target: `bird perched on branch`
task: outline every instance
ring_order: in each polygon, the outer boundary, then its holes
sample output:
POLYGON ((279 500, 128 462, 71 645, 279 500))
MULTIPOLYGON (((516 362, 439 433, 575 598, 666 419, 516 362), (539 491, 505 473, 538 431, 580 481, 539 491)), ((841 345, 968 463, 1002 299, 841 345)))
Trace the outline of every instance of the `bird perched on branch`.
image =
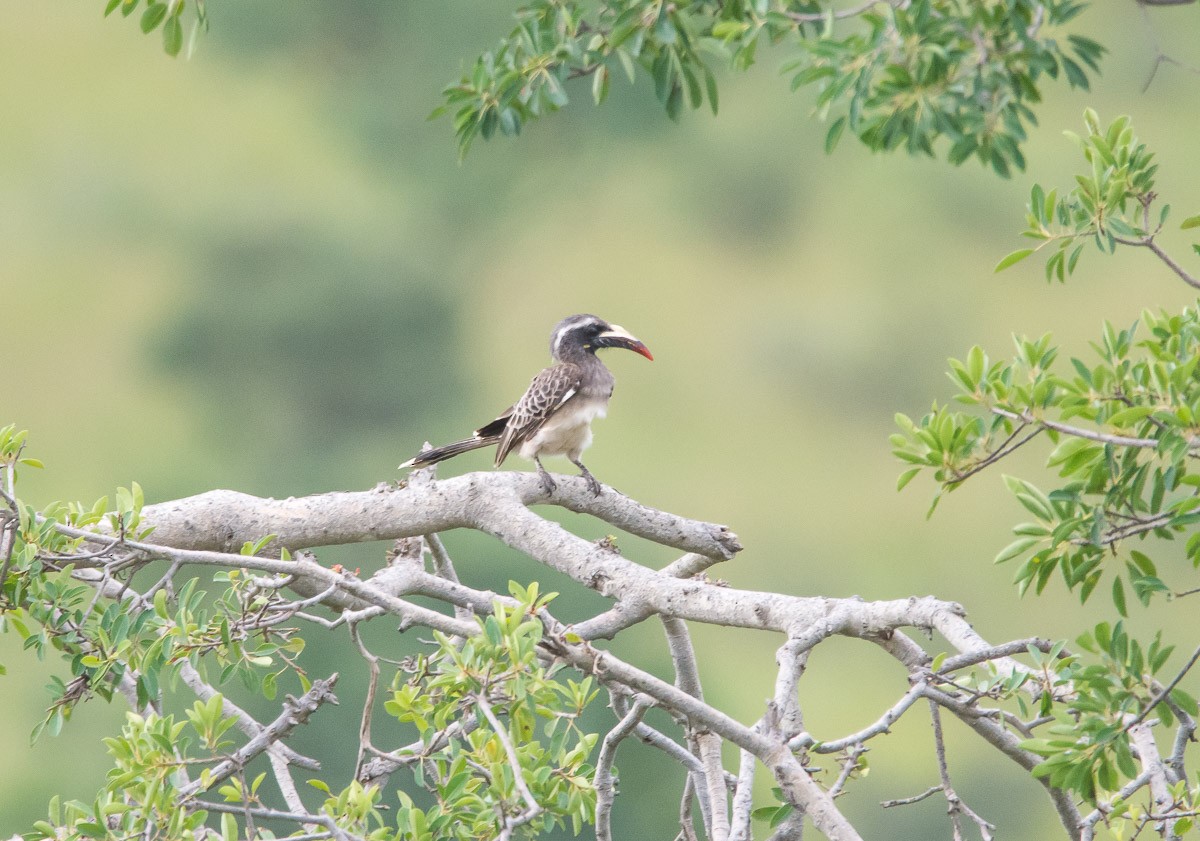
POLYGON ((542 465, 541 456, 564 455, 579 468, 593 494, 600 495, 601 486, 579 458, 592 439, 591 423, 594 418, 605 416, 616 379, 595 354, 600 348, 619 347, 634 351, 652 360, 652 355, 643 343, 620 326, 608 323, 594 315, 582 314, 562 319, 551 335, 550 350, 555 363, 538 374, 520 399, 496 419, 476 430, 471 438, 423 451, 399 468, 428 466, 468 451, 497 444, 494 466, 499 467, 512 450, 535 462, 541 483, 547 493, 552 493, 557 485, 542 465))

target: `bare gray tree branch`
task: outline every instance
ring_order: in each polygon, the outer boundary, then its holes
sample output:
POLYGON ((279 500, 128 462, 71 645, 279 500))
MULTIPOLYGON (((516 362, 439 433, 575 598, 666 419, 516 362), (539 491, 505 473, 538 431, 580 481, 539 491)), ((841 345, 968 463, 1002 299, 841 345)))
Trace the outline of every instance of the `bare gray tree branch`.
MULTIPOLYGON (((437 482, 426 477, 405 486, 274 501, 223 490, 143 508, 141 525, 155 527, 149 541, 60 527, 100 550, 84 555, 75 574, 111 598, 129 598, 127 586, 111 579, 112 567, 164 559, 173 571, 192 566, 241 568, 262 576, 266 590, 288 587, 302 597, 291 602, 273 597, 258 621, 265 627, 319 604, 340 614, 331 621, 303 615, 328 627, 389 615, 401 619, 401 629, 421 625, 461 639, 479 632, 477 617, 490 616, 497 602, 513 607, 516 600, 462 584, 438 535, 445 530, 468 527, 489 534, 613 601, 612 609, 570 626, 543 609, 537 613, 545 628, 540 654, 544 662, 563 661, 608 687, 620 722, 606 740, 596 781, 601 790, 611 791, 611 752, 630 733, 668 753, 685 767, 701 804, 710 839, 748 839, 754 770, 761 761, 795 812, 776 832, 777 837, 799 837, 803 815, 828 839, 851 841, 860 837, 831 799, 850 779, 867 740, 880 735, 921 696, 949 710, 1027 770, 1036 761, 998 719, 999 715, 935 687, 953 670, 988 662, 1001 674, 1031 671, 1013 658, 1031 644, 1046 651, 1050 643, 1029 639, 993 647, 970 627, 960 605, 926 597, 873 602, 747 591, 711 583, 700 573, 740 551, 736 536, 726 528, 650 509, 609 490, 595 498, 582 479, 562 477, 552 499, 533 475, 489 472, 437 482), (909 675, 912 685, 876 722, 855 733, 820 743, 805 733, 797 692, 809 651, 835 635, 876 643, 894 657, 909 675), (774 692, 759 722, 748 727, 705 701, 685 621, 782 633, 774 692), (661 571, 579 537, 529 509, 534 504, 556 504, 685 553, 661 571), (591 643, 655 615, 662 619, 676 669, 675 686, 591 643), (309 551, 320 546, 382 540, 400 541, 388 564, 367 578, 319 564, 309 551), (645 706, 660 706, 685 725, 694 753, 639 719, 645 706), (846 753, 832 790, 821 787, 802 763, 806 753, 846 753), (929 672, 930 655, 903 631, 937 632, 956 652, 935 675, 929 672), (720 763, 723 740, 742 750, 737 778, 720 763), (241 547, 271 534, 267 557, 238 554, 241 547), (424 596, 453 609, 454 615, 412 603, 410 596, 424 596), (432 553, 432 573, 422 563, 422 544, 432 553), (277 556, 284 547, 293 554, 287 561, 277 556), (727 796, 735 791, 732 817, 727 796)), ((386 754, 375 749, 363 733, 359 778, 381 782, 398 766, 419 760, 425 745, 386 754)), ((1073 838, 1081 825, 1070 799, 1049 791, 1073 838)), ((290 785, 283 744, 270 739, 271 758, 283 791, 290 785)), ((504 834, 539 814, 540 807, 526 787, 522 814, 505 821, 504 834)), ((238 721, 252 741, 240 750, 258 751, 263 735, 243 715, 238 721)), ((598 802, 597 814, 607 826, 610 792, 598 802)), ((484 718, 496 718, 484 696, 476 706, 484 718)), ((519 780, 511 739, 505 746, 519 780)), ((446 730, 433 741, 461 737, 446 730)))

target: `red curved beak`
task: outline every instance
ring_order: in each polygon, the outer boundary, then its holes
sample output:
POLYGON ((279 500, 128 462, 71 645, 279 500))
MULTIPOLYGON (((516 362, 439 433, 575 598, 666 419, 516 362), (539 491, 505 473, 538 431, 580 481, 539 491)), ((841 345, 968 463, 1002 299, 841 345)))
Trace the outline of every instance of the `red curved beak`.
POLYGON ((626 330, 618 325, 610 325, 609 329, 599 335, 596 343, 603 347, 621 347, 635 352, 652 361, 653 357, 646 345, 626 330))
POLYGON ((626 348, 640 354, 649 360, 653 361, 653 357, 646 345, 638 341, 624 345, 626 348))

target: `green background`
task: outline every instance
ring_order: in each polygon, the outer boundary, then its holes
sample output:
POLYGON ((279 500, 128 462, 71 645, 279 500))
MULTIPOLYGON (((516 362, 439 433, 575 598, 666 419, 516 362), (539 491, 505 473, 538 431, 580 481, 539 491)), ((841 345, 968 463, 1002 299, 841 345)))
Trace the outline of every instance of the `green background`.
MULTIPOLYGON (((962 602, 986 639, 1072 636, 1101 618, 1060 593, 1020 600, 1009 583, 1015 567, 990 564, 1021 513, 994 472, 977 478, 924 520, 932 486, 920 480, 898 495, 887 439, 895 410, 917 416, 948 391, 944 359, 980 342, 993 356, 1009 354, 1011 333, 1052 333, 1079 357, 1105 317, 1126 326, 1145 306, 1179 308, 1194 296, 1146 254, 1086 255, 1070 285, 1046 285, 1036 259, 996 276, 991 267, 1015 247, 1030 184, 1070 185, 1079 153, 1062 135, 1091 103, 1105 120, 1126 112, 1160 157, 1160 186, 1179 217, 1200 211, 1194 74, 1166 65, 1144 93, 1156 46, 1134 3, 1106 3, 1078 19, 1081 31, 1112 48, 1093 95, 1052 86, 1026 151, 1031 170, 1005 182, 976 166, 871 154, 848 136, 831 157, 821 151, 825 127, 810 118, 811 91, 792 95, 776 68, 792 53, 767 49, 749 74, 721 73, 721 115, 698 111, 670 124, 646 83, 615 81, 610 102, 594 109, 586 80, 568 88, 573 106, 511 140, 478 143, 460 166, 448 120, 426 122, 442 86, 511 25, 504 3, 209 3, 212 29, 191 61, 172 60, 130 20, 100 18, 101 2, 57 1, 6 5, 0 28, 0 332, 6 349, 0 420, 31 429, 30 450, 48 469, 22 473, 21 493, 32 502, 94 498, 137 479, 151 502, 223 487, 280 497, 384 482, 425 438, 442 443, 494 416, 546 361, 549 330, 563 315, 590 311, 622 324, 649 344, 657 361, 608 352, 620 387, 586 462, 600 479, 651 506, 730 525, 747 549, 715 573, 739 588, 878 599, 930 594, 962 602)), ((97 700, 78 709, 62 736, 27 744, 51 697, 41 688, 62 665, 34 660, 12 635, 1 639, 0 837, 29 828, 51 794, 90 799, 108 766, 100 738, 124 713, 97 700)), ((838 801, 868 838, 949 838, 943 800, 883 812, 878 801, 912 795, 937 782, 927 715, 914 709, 888 737, 871 743, 871 775, 838 801)), ((801 689, 810 731, 837 737, 871 722, 907 688, 901 668, 870 645, 835 639, 814 653, 801 689)), ((1044 839, 1057 825, 1049 803, 1018 768, 948 720, 949 765, 961 795, 1010 839, 1044 839)), ((775 637, 697 627, 707 699, 751 723, 772 689, 775 637)), ((671 839, 682 778, 647 747, 623 745, 615 837, 671 839)), ((466 582, 501 589, 511 577, 561 591, 567 619, 597 605, 569 583, 477 536, 451 534, 448 543, 466 582)), ((343 672, 337 743, 304 744, 345 776, 364 670, 344 639, 311 630, 310 673, 343 672)), ((1152 15, 1168 53, 1187 61, 1198 10, 1186 7, 1152 15)), ((663 676, 671 671, 659 627, 648 623, 617 650, 663 676)), ((1160 605, 1156 622, 1183 646, 1198 628, 1189 601, 1160 605)), ((384 546, 319 555, 374 570, 384 546)), ((490 466, 479 452, 443 466, 443 476, 490 466)), ((628 542, 627 555, 658 565, 671 557, 628 542)), ((1170 232, 1163 241, 1179 257, 1191 253, 1185 235, 1170 232)), ((1027 447, 1018 466, 1037 482, 1039 457, 1027 447)), ((377 650, 400 644, 390 627, 376 631, 377 650)), ((598 537, 604 527, 569 517, 571 527, 598 537)))

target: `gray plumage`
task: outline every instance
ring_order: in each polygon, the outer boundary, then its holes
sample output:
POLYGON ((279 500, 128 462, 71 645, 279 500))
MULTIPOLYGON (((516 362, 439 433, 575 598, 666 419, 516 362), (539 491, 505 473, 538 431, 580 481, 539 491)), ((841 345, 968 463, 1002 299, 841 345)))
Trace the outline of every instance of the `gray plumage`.
POLYGON ((542 455, 564 455, 577 466, 595 494, 600 494, 600 485, 580 460, 582 452, 592 441, 591 420, 605 415, 616 379, 594 353, 602 347, 624 347, 652 359, 645 345, 618 325, 612 325, 593 315, 576 315, 562 320, 551 335, 551 353, 556 363, 536 375, 519 401, 490 423, 476 430, 471 438, 423 451, 400 467, 424 467, 474 449, 497 444, 494 466, 499 467, 514 449, 523 457, 535 461, 543 487, 548 494, 554 491, 555 484, 540 461, 542 455))

